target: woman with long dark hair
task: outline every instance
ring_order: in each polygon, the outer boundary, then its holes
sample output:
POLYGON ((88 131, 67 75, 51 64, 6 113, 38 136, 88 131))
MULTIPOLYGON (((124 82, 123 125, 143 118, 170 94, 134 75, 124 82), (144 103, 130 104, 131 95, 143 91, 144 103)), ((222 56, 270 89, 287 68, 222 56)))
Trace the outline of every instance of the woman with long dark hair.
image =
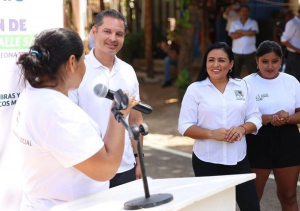
MULTIPOLYGON (((188 88, 184 96, 180 113, 178 130, 183 135, 195 139, 193 150, 192 164, 194 171, 196 177, 207 176, 225 175, 251 173, 251 171, 246 153, 246 145, 245 134, 256 133, 261 126, 261 115, 255 102, 251 89, 243 80, 235 79, 233 70, 234 61, 233 54, 230 47, 225 43, 219 42, 211 45, 207 50, 203 58, 203 62, 201 70, 196 82, 192 83, 188 88)), ((247 210, 251 211, 260 210, 258 199, 253 180, 236 186, 236 199, 239 206, 242 211, 247 210)))

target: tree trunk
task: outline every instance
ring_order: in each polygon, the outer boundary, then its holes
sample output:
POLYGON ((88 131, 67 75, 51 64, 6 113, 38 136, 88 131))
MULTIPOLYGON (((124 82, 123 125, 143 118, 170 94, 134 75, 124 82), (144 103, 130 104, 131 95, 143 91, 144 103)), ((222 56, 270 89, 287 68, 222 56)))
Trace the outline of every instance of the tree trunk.
POLYGON ((158 24, 159 22, 158 27, 159 40, 161 38, 162 34, 162 28, 164 25, 165 24, 162 20, 162 7, 163 9, 162 1, 159 1, 158 4, 158 24))
POLYGON ((146 60, 147 76, 151 78, 155 77, 154 76, 153 65, 152 43, 152 26, 153 22, 152 17, 152 0, 145 0, 145 27, 144 31, 145 41, 145 54, 146 60))
POLYGON ((121 11, 122 7, 121 9, 121 4, 120 0, 119 0, 118 5, 118 11, 121 12, 122 10, 121 11))
POLYGON ((167 2, 165 3, 166 11, 165 9, 166 15, 166 19, 167 21, 170 16, 169 12, 170 4, 171 3, 167 2))
POLYGON ((140 30, 141 29, 141 25, 140 21, 141 17, 141 10, 139 5, 139 1, 137 0, 134 1, 135 6, 135 10, 136 20, 135 18, 136 24, 136 30, 140 30))
POLYGON ((126 0, 126 4, 127 18, 127 28, 131 33, 132 29, 132 10, 129 4, 130 2, 130 0, 126 0))
POLYGON ((177 21, 178 16, 177 18, 177 7, 178 9, 177 5, 177 1, 174 1, 173 4, 174 13, 174 17, 177 21))
POLYGON ((105 10, 104 0, 100 0, 100 11, 105 10))
POLYGON ((207 49, 210 44, 209 31, 209 23, 208 10, 206 2, 206 0, 204 0, 202 5, 200 9, 200 21, 201 41, 201 45, 200 43, 201 49, 201 55, 204 55, 207 49))
MULTIPOLYGON (((190 4, 189 4, 188 8, 190 12, 190 20, 191 26, 189 27, 184 27, 182 28, 181 37, 180 50, 178 64, 178 71, 180 72, 184 69, 185 69, 191 73, 192 69, 193 57, 193 45, 196 34, 196 23, 199 17, 199 4, 198 0, 191 0, 190 4)), ((190 75, 191 78, 191 74, 188 75, 190 75)))

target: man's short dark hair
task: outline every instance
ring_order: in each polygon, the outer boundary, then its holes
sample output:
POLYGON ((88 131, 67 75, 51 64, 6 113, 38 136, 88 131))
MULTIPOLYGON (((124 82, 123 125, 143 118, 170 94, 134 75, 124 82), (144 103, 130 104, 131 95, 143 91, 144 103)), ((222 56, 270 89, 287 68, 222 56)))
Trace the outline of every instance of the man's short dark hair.
POLYGON ((95 22, 94 25, 96 28, 102 25, 103 23, 103 18, 105 17, 109 17, 117 19, 122 20, 124 24, 124 29, 126 33, 127 27, 127 20, 125 16, 124 16, 118 11, 114 9, 110 9, 108 10, 104 10, 98 13, 95 18, 95 22))
POLYGON ((240 5, 240 7, 238 11, 242 10, 240 9, 243 8, 247 8, 248 10, 249 11, 250 11, 250 7, 248 5, 244 4, 240 5))

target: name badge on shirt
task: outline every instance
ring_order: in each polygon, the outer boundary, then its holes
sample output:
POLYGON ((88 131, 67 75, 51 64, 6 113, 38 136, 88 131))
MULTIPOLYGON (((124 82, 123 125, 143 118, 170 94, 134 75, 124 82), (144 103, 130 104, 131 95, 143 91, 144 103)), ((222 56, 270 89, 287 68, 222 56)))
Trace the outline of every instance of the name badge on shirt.
POLYGON ((236 100, 245 100, 243 92, 240 90, 234 90, 235 96, 236 96, 236 100))

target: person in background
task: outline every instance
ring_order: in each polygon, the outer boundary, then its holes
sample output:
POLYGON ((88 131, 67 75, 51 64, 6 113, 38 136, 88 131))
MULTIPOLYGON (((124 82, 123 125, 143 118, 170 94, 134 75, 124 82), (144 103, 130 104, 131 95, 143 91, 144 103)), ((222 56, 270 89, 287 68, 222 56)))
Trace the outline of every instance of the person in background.
POLYGON ((232 21, 229 32, 232 39, 232 51, 234 52, 235 68, 236 77, 240 77, 243 65, 246 65, 248 72, 248 74, 252 73, 256 71, 255 57, 256 45, 256 35, 259 31, 257 22, 249 18, 250 12, 250 8, 246 5, 241 5, 238 11, 239 19, 232 21))
MULTIPOLYGON (((109 129, 107 122, 110 116, 110 112, 112 101, 105 98, 100 98, 94 94, 93 90, 96 84, 103 84, 109 89, 115 91, 119 89, 126 90, 138 100, 140 99, 139 92, 139 85, 135 71, 130 65, 119 59, 116 55, 123 45, 126 33, 127 25, 127 20, 119 11, 113 9, 109 10, 104 10, 97 14, 95 18, 95 23, 92 29, 92 33, 95 40, 96 45, 85 58, 86 72, 79 88, 69 93, 70 99, 85 111, 100 127, 101 134, 106 134, 109 129)), ((110 181, 110 188, 141 178, 141 173, 137 151, 137 145, 136 140, 130 141, 128 132, 125 130, 125 146, 122 161, 117 173, 110 181)), ((144 120, 140 111, 132 110, 126 119, 128 124, 139 126, 144 120)), ((142 135, 140 141, 142 147, 142 135)))
POLYGON ((166 46, 165 51, 167 54, 167 55, 164 59, 164 72, 165 80, 162 86, 162 88, 164 88, 172 85, 171 72, 171 65, 177 66, 179 53, 179 46, 176 42, 172 41, 171 44, 166 46))
POLYGON ((88 41, 88 48, 91 49, 95 47, 95 41, 92 35, 92 31, 91 29, 89 34, 88 41))
POLYGON ((240 7, 240 1, 238 0, 234 1, 229 5, 223 13, 223 18, 227 20, 226 27, 225 25, 225 29, 227 32, 227 36, 226 41, 229 46, 232 46, 232 40, 230 36, 229 37, 229 32, 231 25, 232 21, 237 20, 239 17, 238 11, 240 7))
MULTIPOLYGON (((192 163, 194 172, 196 177, 252 173, 250 167, 246 153, 246 144, 245 135, 253 133, 256 134, 261 126, 261 115, 255 102, 254 96, 251 87, 242 80, 234 78, 234 73, 232 69, 234 64, 234 57, 231 49, 226 43, 220 42, 211 45, 207 50, 204 56, 201 70, 196 81, 188 87, 183 99, 179 117, 178 129, 180 134, 195 139, 193 150, 192 163)), ((241 211, 247 210, 252 211, 260 210, 259 203, 253 180, 236 186, 236 199, 241 211)))
POLYGON ((285 72, 294 76, 299 82, 300 80, 300 73, 299 64, 298 66, 300 59, 300 7, 298 10, 298 14, 287 22, 285 26, 285 29, 281 37, 281 44, 287 47, 288 55, 286 61, 286 67, 285 72))
POLYGON ((227 21, 223 16, 223 14, 225 10, 225 6, 223 5, 217 5, 215 11, 216 14, 214 15, 216 16, 215 19, 216 37, 216 42, 227 42, 229 44, 227 41, 228 34, 228 30, 226 30, 227 21))
POLYGON ((244 78, 247 83, 252 87, 255 94, 252 99, 256 101, 262 116, 262 121, 263 125, 257 135, 246 135, 248 152, 252 172, 256 173, 255 183, 259 199, 262 198, 265 186, 269 176, 272 170, 274 175, 277 187, 277 195, 281 204, 282 210, 298 210, 297 199, 296 195, 297 185, 300 168, 300 137, 297 124, 300 124, 300 85, 296 78, 285 73, 279 72, 282 58, 282 53, 280 45, 276 42, 267 40, 260 44, 256 52, 256 61, 259 69, 258 73, 254 73, 244 78))
POLYGON ((154 59, 164 59, 167 55, 166 50, 168 45, 166 40, 162 40, 158 42, 157 43, 154 49, 153 56, 154 59))
MULTIPOLYGON (((124 147, 124 127, 115 120, 113 115, 110 111, 108 122, 108 129, 105 136, 101 136, 98 126, 88 115, 68 98, 68 92, 77 88, 81 82, 85 73, 84 54, 84 49, 82 41, 78 34, 70 30, 62 28, 44 30, 36 37, 30 51, 21 55, 16 63, 20 66, 24 79, 27 84, 25 89, 21 94, 14 110, 12 121, 12 129, 22 149, 23 173, 22 177, 24 181, 23 189, 24 193, 20 210, 50 210, 53 206, 84 197, 108 189, 109 184, 107 181, 115 175, 120 164, 124 147)), ((131 108, 139 102, 133 102, 134 96, 130 96, 128 108, 122 112, 125 118, 130 112, 131 108)))
POLYGON ((281 67, 280 71, 283 71, 283 73, 285 69, 284 68, 286 63, 285 59, 286 60, 288 53, 286 47, 287 46, 282 45, 281 40, 280 40, 285 28, 285 24, 291 19, 295 16, 294 15, 293 11, 286 8, 283 8, 280 12, 278 19, 274 28, 273 36, 273 40, 279 44, 281 45, 281 47, 283 54, 281 67))
MULTIPOLYGON (((95 47, 95 40, 92 34, 92 28, 91 28, 89 33, 88 42, 88 48, 91 49, 95 47)), ((98 13, 93 13, 93 21, 95 21, 95 18, 98 13)), ((94 24, 93 22, 93 24, 92 27, 94 24)))

